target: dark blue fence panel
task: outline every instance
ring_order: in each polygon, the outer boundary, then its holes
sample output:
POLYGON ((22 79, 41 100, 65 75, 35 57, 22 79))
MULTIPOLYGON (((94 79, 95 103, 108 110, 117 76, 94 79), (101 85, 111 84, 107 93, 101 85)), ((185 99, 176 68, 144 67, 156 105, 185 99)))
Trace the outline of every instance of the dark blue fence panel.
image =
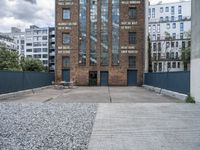
POLYGON ((24 72, 6 71, 0 71, 0 94, 8 93, 13 92, 35 88, 51 85, 51 82, 55 80, 54 78, 54 74, 52 73, 33 72, 24 72))
POLYGON ((165 89, 181 93, 186 94, 190 94, 190 72, 162 72, 160 73, 145 73, 145 77, 144 82, 145 85, 148 85, 165 89))

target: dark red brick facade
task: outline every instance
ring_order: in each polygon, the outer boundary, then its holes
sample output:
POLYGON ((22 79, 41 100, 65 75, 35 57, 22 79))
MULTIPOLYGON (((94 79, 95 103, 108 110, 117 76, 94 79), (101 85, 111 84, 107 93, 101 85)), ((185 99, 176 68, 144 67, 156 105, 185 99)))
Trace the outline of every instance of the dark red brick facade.
MULTIPOLYGON (((136 68, 132 69, 137 71, 137 85, 141 85, 143 81, 145 42, 145 0, 121 0, 120 3, 120 44, 120 52, 119 65, 112 65, 112 44, 109 44, 109 66, 102 66, 100 63, 101 47, 100 42, 100 28, 101 24, 100 19, 100 9, 98 9, 97 32, 97 40, 98 38, 97 47, 97 65, 94 66, 90 65, 89 59, 90 53, 90 38, 88 37, 86 41, 86 65, 79 64, 78 56, 79 52, 79 0, 56 0, 56 81, 62 81, 62 60, 63 56, 70 56, 70 80, 72 80, 78 85, 89 85, 89 71, 97 71, 97 85, 100 85, 100 71, 108 71, 109 77, 108 79, 109 85, 118 86, 126 86, 128 81, 127 80, 127 71, 133 68, 129 68, 129 64, 128 57, 134 55, 136 56, 136 68), (137 41, 136 45, 129 45, 128 38, 128 32, 136 32, 137 36, 137 41), (62 44, 62 33, 69 32, 71 36, 71 43, 66 46, 62 44), (69 8, 71 12, 71 19, 67 20, 62 19, 62 8, 69 8), (128 13, 129 7, 137 7, 137 18, 132 19, 128 17, 128 13)), ((112 39, 112 0, 109 0, 109 39, 112 39)), ((90 36, 90 13, 88 8, 87 14, 87 27, 86 34, 90 36)), ((101 8, 100 0, 98 0, 98 8, 101 8)), ((88 0, 87 3, 89 9, 90 4, 88 0)))

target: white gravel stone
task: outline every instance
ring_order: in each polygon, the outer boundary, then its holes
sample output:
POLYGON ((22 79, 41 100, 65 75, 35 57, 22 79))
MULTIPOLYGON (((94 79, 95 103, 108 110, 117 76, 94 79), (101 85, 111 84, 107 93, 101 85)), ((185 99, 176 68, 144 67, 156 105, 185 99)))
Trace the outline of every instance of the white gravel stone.
POLYGON ((48 150, 52 149, 67 150, 82 150, 87 149, 92 130, 93 125, 96 114, 97 105, 93 104, 75 104, 41 103, 35 103, 29 104, 21 103, 0 103, 0 149, 2 150, 13 149, 18 150, 39 149, 48 150))

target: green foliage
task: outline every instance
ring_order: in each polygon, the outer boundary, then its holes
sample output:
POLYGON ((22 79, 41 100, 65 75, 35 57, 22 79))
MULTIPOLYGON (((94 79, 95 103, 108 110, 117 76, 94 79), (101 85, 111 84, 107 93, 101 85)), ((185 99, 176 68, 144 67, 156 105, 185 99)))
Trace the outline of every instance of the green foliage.
POLYGON ((20 70, 19 59, 19 54, 18 56, 17 52, 10 51, 5 48, 0 48, 0 70, 8 70, 15 71, 20 70))
POLYGON ((194 99, 195 98, 190 95, 188 95, 185 101, 187 102, 185 103, 196 103, 194 99))
POLYGON ((20 65, 21 63, 21 67, 23 71, 33 71, 40 72, 45 71, 45 69, 41 61, 37 59, 27 58, 23 58, 22 56, 21 60, 20 65))
MULTIPOLYGON (((190 64, 191 56, 191 46, 186 46, 185 48, 181 48, 181 54, 182 52, 181 59, 183 62, 184 66, 184 70, 187 70, 187 65, 190 64)), ((191 31, 186 32, 184 33, 187 39, 187 40, 191 40, 191 31)))

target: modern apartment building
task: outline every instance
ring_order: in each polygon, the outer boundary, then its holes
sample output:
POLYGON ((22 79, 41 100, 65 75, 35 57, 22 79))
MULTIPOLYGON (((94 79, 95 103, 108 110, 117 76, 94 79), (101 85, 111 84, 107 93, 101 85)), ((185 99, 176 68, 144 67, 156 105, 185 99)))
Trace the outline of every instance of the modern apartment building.
POLYGON ((25 54, 25 32, 22 32, 21 29, 14 27, 11 28, 11 33, 8 33, 4 34, 12 38, 13 39, 16 46, 16 49, 18 53, 20 56, 24 56, 25 54))
POLYGON ((44 66, 48 67, 48 63, 49 51, 48 53, 49 47, 49 28, 40 28, 34 25, 33 25, 29 27, 31 28, 25 29, 25 38, 26 44, 25 57, 29 58, 33 58, 40 59, 44 65, 44 66))
POLYGON ((143 81, 144 60, 145 46, 145 8, 146 0, 68 0, 56 0, 56 80, 73 81, 78 85, 141 85, 143 81))
POLYGON ((49 30, 49 72, 54 72, 55 70, 55 28, 54 27, 50 27, 49 30))
POLYGON ((46 68, 50 71, 48 72, 54 72, 55 70, 55 28, 53 27, 47 27, 41 28, 34 25, 33 25, 29 28, 25 29, 25 32, 23 32, 19 29, 15 27, 12 27, 11 29, 11 33, 3 33, 11 39, 13 39, 13 43, 15 44, 16 49, 21 57, 22 56, 29 58, 33 58, 40 59, 43 63, 46 68))
POLYGON ((14 39, 8 36, 3 34, 4 33, 0 33, 0 46, 1 48, 5 48, 13 51, 17 51, 17 47, 15 42, 14 39))
POLYGON ((152 70, 155 72, 179 71, 183 71, 184 70, 184 66, 182 61, 181 60, 181 49, 186 47, 190 47, 191 43, 191 39, 190 35, 191 31, 191 1, 179 1, 181 2, 167 3, 159 3, 155 5, 150 5, 149 8, 149 33, 151 41, 152 66, 152 70))

